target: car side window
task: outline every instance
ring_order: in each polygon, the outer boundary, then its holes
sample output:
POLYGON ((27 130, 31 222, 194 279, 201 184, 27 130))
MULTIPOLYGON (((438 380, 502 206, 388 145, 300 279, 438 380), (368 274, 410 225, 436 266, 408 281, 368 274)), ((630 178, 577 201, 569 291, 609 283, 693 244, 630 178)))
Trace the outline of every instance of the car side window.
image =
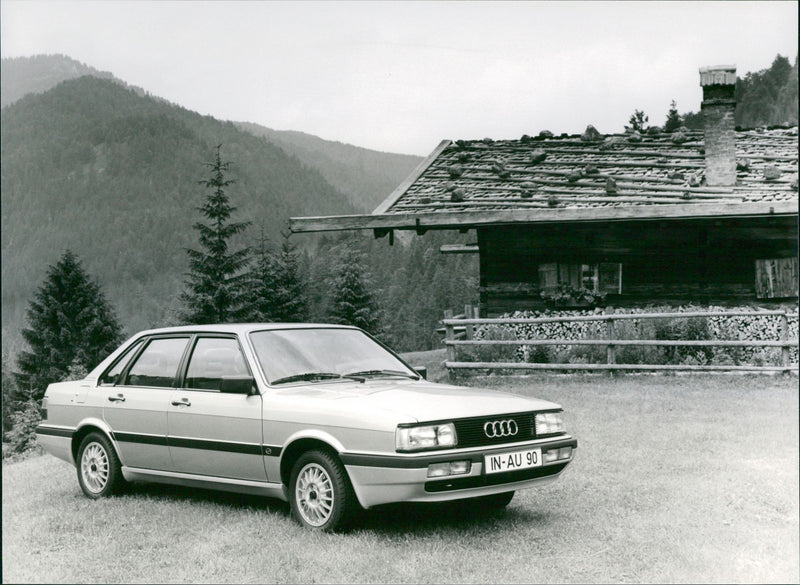
POLYGON ((189 337, 178 337, 174 338, 159 338, 151 340, 138 357, 130 369, 127 375, 126 385, 156 387, 174 387, 178 367, 188 342, 189 337))
POLYGON ((131 358, 142 344, 144 341, 140 339, 136 342, 121 356, 114 363, 100 378, 98 382, 101 386, 114 385, 119 381, 120 376, 131 358))
POLYGON ((219 391, 222 378, 230 376, 249 376, 250 373, 238 343, 235 338, 202 337, 197 340, 191 356, 185 379, 184 387, 188 389, 197 389, 219 391))

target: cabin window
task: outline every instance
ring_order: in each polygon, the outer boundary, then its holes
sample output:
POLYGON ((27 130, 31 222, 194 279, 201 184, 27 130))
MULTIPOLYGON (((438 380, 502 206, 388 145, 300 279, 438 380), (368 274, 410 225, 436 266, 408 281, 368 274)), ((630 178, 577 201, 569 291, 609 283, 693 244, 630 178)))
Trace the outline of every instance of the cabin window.
POLYGON ((595 264, 559 263, 546 263, 538 266, 539 277, 539 286, 541 290, 552 290, 561 285, 568 285, 574 288, 584 288, 591 291, 606 294, 622 294, 622 263, 599 263, 595 264))
POLYGON ((757 298, 781 298, 798 296, 798 257, 769 259, 760 259, 755 261, 755 285, 757 298))

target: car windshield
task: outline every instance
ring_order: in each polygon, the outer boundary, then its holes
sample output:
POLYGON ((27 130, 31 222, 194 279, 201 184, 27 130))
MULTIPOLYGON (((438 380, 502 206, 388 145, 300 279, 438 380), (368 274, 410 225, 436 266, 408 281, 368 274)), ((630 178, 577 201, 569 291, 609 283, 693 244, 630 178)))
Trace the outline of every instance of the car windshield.
POLYGON ((417 379, 418 375, 407 367, 393 355, 361 331, 352 329, 318 328, 258 331, 250 334, 257 358, 270 384, 277 384, 301 381, 312 382, 348 377, 356 378, 400 376, 417 379))

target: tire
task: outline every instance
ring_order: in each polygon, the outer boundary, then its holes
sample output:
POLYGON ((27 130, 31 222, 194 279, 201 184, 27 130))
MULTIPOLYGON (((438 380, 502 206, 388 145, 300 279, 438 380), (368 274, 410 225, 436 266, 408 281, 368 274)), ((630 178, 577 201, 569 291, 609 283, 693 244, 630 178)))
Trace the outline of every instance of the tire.
POLYGON ((80 486, 85 495, 90 498, 95 499, 108 496, 118 492, 122 487, 124 483, 119 459, 112 445, 105 435, 97 432, 91 432, 83 439, 78 450, 77 465, 77 473, 80 486))
POLYGON ((509 492, 505 492, 476 498, 473 502, 478 506, 488 510, 499 510, 505 508, 513 499, 515 492, 510 490, 509 492))
POLYGON ((334 455, 322 450, 312 450, 301 455, 293 466, 290 476, 289 493, 292 516, 303 526, 315 530, 329 532, 343 530, 351 524, 359 508, 357 500, 344 467, 334 455))

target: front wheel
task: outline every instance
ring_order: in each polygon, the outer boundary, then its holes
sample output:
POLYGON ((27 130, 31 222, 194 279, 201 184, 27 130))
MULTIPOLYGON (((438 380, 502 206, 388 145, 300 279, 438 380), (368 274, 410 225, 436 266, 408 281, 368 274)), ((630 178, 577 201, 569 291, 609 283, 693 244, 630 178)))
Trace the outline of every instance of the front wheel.
POLYGON ((124 485, 119 459, 113 447, 107 437, 97 432, 91 432, 83 439, 78 450, 77 473, 80 486, 85 495, 92 499, 96 499, 116 493, 124 485))
POLYGON ((356 497, 344 468, 337 458, 325 451, 315 450, 303 454, 294 464, 290 477, 290 505, 293 517, 303 525, 312 529, 324 531, 332 531, 344 529, 352 520, 358 506, 356 497))

